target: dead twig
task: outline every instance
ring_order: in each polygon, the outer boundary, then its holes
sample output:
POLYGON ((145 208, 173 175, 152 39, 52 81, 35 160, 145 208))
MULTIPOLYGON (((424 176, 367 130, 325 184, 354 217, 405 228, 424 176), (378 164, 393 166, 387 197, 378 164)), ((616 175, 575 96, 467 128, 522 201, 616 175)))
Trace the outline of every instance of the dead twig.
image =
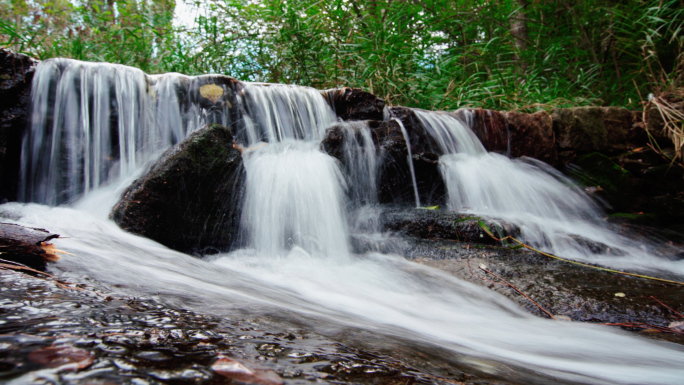
POLYGON ((653 296, 651 296, 649 297, 653 299, 674 313, 678 315, 683 318, 684 318, 684 315, 683 315, 670 307, 653 296))
POLYGON ((495 284, 496 284, 504 286, 506 285, 500 282, 496 282, 480 276, 474 273, 471 268, 470 264, 470 260, 468 257, 467 262, 467 266, 471 275, 472 275, 481 280, 495 284))
MULTIPOLYGON (((478 267, 485 272, 492 275, 502 282, 506 285, 510 287, 533 303, 535 305, 552 319, 557 320, 551 313, 546 310, 539 304, 515 286, 493 272, 487 269, 482 264, 478 267)), ((477 277, 484 280, 489 281, 489 280, 479 277, 475 275, 477 277)), ((501 284, 502 283, 496 282, 491 281, 489 282, 497 283, 501 284)), ((470 270, 469 260, 468 261, 468 266, 470 270)), ((472 269, 471 272, 472 274, 472 269)))

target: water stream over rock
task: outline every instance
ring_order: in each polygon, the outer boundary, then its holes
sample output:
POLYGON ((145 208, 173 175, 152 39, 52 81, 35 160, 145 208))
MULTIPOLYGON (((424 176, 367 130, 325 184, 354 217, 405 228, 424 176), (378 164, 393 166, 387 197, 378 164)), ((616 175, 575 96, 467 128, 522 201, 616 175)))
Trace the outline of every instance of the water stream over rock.
MULTIPOLYGON (((147 75, 129 68, 64 60, 42 62, 35 77, 32 127, 24 142, 23 199, 37 203, 11 203, 0 206, 0 215, 4 220, 47 229, 64 236, 53 243, 70 254, 51 267, 55 274, 75 281, 92 279, 122 293, 155 298, 168 305, 223 317, 261 317, 283 324, 297 324, 326 335, 352 341, 366 338, 384 350, 403 345, 426 351, 444 361, 516 383, 600 383, 679 384, 684 376, 684 349, 679 345, 652 341, 602 326, 548 320, 533 316, 502 295, 393 254, 350 252, 351 209, 367 206, 380 210, 372 199, 373 183, 361 188, 358 181, 375 179, 370 147, 347 153, 357 164, 346 169, 319 148, 326 129, 337 120, 322 94, 310 88, 242 83, 220 76, 147 75), (217 122, 230 126, 242 150, 246 179, 241 225, 243 240, 237 248, 202 259, 168 249, 154 241, 122 231, 106 216, 124 190, 160 153, 204 125, 217 122)), ((450 209, 504 218, 520 224, 524 239, 564 255, 614 266, 658 270, 664 267, 679 277, 684 276, 683 262, 661 261, 656 255, 636 256, 640 247, 602 227, 597 207, 562 177, 538 162, 512 161, 500 155, 487 153, 467 127, 453 116, 417 111, 419 117, 440 148, 440 167, 448 188, 450 209), (625 252, 590 252, 574 239, 578 236, 625 252)), ((370 134, 354 132, 361 147, 369 144, 370 134)), ((364 230, 378 232, 371 225, 364 230)))

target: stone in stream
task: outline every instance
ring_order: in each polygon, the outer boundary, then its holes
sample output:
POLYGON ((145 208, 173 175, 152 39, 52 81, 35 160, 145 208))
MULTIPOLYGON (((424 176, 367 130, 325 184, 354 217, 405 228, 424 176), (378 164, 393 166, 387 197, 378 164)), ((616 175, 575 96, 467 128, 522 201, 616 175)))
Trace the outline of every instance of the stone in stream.
POLYGON ((169 151, 152 167, 148 173, 133 183, 123 194, 121 199, 111 213, 112 219, 124 230, 147 237, 176 250, 196 254, 201 254, 228 249, 237 237, 244 172, 240 150, 233 147, 233 136, 229 128, 219 125, 212 125, 193 133, 169 151))

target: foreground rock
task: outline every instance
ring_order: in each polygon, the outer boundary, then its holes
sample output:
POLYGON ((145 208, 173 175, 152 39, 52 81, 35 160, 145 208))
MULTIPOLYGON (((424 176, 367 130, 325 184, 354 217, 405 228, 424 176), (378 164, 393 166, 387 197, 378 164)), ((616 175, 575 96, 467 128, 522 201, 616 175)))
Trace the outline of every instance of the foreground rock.
POLYGON ((33 76, 38 61, 22 54, 17 54, 0 48, 0 203, 5 200, 10 201, 16 200, 17 186, 20 163, 21 140, 23 132, 28 123, 30 100, 30 94, 33 76))
POLYGON ((470 243, 482 245, 500 245, 502 244, 487 234, 487 230, 499 238, 511 235, 516 236, 519 232, 516 226, 489 218, 479 217, 466 214, 461 214, 440 210, 393 208, 387 208, 382 211, 380 219, 384 229, 405 236, 423 239, 452 241, 470 243))
POLYGON ((200 254, 228 248, 236 238, 240 211, 241 191, 244 172, 240 150, 233 148, 233 136, 229 128, 218 125, 213 125, 193 133, 163 156, 146 175, 134 182, 123 194, 120 202, 114 207, 111 217, 121 228, 154 240, 179 251, 200 254))

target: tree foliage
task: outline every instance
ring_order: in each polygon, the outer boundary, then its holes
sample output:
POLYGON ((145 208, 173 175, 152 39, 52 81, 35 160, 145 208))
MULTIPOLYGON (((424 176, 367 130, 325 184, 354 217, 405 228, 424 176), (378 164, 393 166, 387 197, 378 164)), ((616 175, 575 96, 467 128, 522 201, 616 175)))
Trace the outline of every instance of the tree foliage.
POLYGON ((174 71, 195 74, 212 72, 228 74, 244 80, 292 83, 323 88, 346 86, 361 87, 386 99, 390 103, 434 109, 451 109, 463 106, 477 106, 498 109, 532 109, 566 105, 615 104, 634 106, 649 93, 682 87, 684 28, 683 0, 343 0, 211 0, 198 3, 200 10, 191 28, 172 25, 173 1, 135 1, 95 0, 78 3, 65 0, 0 0, 0 44, 41 57, 65 56, 88 60, 100 60, 134 65, 151 72, 174 71))

